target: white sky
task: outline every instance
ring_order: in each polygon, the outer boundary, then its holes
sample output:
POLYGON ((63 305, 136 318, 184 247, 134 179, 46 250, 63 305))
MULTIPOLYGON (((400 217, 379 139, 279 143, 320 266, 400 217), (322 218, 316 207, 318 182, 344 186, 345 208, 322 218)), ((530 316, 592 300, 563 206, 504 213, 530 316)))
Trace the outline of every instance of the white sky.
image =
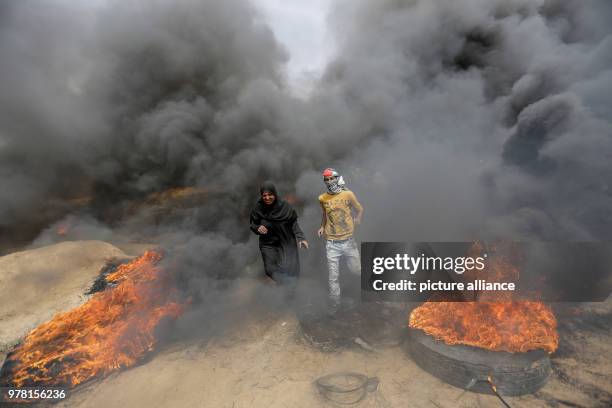
POLYGON ((326 19, 332 0, 251 0, 262 13, 273 30, 278 41, 284 45, 290 55, 290 60, 288 64, 288 77, 290 85, 299 96, 308 93, 312 80, 319 77, 333 50, 333 45, 328 34, 326 19))
MULTIPOLYGON (((262 14, 272 29, 278 41, 285 47, 289 54, 288 71, 288 80, 295 94, 303 96, 308 94, 313 80, 319 78, 323 69, 333 53, 333 43, 327 29, 327 16, 333 0, 250 0, 262 14)), ((87 0, 90 4, 97 5, 102 4, 107 0, 87 0)), ((73 0, 60 0, 69 2, 73 0)))

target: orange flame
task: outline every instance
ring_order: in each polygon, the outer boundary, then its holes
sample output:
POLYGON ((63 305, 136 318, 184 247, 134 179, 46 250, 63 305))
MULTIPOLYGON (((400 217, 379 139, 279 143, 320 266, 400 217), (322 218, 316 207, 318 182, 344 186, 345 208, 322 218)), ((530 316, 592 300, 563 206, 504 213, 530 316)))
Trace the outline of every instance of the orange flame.
MULTIPOLYGON (((511 292, 481 292, 477 302, 427 302, 412 311, 409 318, 409 327, 422 330, 426 333, 450 345, 461 344, 497 351, 524 352, 536 349, 543 349, 550 353, 554 352, 558 347, 557 321, 551 309, 543 303, 536 301, 514 300, 511 292)), ((518 281, 519 269, 515 264, 521 262, 521 256, 512 245, 506 245, 504 254, 490 258, 486 269, 478 273, 466 272, 465 277, 474 280, 484 278, 489 282, 518 281)), ((483 247, 477 243, 471 248, 472 254, 482 253, 483 247)))
POLYGON ((74 386, 97 376, 104 376, 115 370, 131 366, 153 348, 156 342, 154 331, 164 317, 176 318, 183 312, 184 306, 172 300, 177 291, 167 288, 168 275, 157 264, 162 257, 159 252, 149 251, 140 257, 120 267, 106 278, 108 282, 114 282, 116 286, 94 294, 88 302, 68 312, 55 315, 52 319, 30 332, 7 360, 14 363, 11 378, 14 386, 43 385, 61 385, 74 386))
POLYGON ((67 224, 63 223, 59 225, 58 225, 56 229, 56 231, 57 235, 62 236, 66 236, 68 233, 70 229, 70 228, 67 224))
POLYGON ((153 280, 159 277, 155 270, 156 265, 162 258, 161 253, 154 251, 146 251, 143 255, 128 263, 118 265, 114 272, 108 274, 105 278, 108 283, 113 283, 115 284, 128 278, 139 281, 146 280, 153 280))
POLYGON ((558 348, 557 322, 549 307, 539 302, 527 301, 516 301, 514 302, 427 302, 411 312, 409 323, 410 327, 420 329, 439 340, 451 345, 462 344, 498 351, 517 352, 524 352, 540 348, 552 353, 558 348))

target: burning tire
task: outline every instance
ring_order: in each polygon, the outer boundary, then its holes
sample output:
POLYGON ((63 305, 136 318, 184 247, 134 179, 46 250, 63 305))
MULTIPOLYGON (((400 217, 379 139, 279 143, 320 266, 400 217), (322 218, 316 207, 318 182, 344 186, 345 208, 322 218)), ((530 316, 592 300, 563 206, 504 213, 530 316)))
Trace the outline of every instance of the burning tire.
POLYGON ((474 347, 461 345, 448 345, 426 334, 420 330, 408 329, 408 335, 404 345, 406 351, 421 368, 438 378, 454 386, 474 392, 492 394, 494 385, 499 395, 516 396, 537 392, 547 381, 551 372, 551 364, 548 354, 542 350, 537 350, 521 353, 511 353, 503 351, 492 351, 474 347))

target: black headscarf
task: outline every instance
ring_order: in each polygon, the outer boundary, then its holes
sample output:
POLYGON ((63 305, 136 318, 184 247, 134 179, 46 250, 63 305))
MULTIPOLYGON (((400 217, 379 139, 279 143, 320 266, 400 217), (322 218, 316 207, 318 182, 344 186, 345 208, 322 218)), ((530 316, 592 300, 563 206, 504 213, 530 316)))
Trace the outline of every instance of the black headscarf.
POLYGON ((260 188, 260 193, 269 192, 275 196, 274 202, 270 205, 266 205, 261 197, 259 198, 253 211, 261 218, 271 221, 291 221, 298 217, 291 205, 287 202, 281 199, 278 194, 275 185, 269 181, 265 181, 260 188))

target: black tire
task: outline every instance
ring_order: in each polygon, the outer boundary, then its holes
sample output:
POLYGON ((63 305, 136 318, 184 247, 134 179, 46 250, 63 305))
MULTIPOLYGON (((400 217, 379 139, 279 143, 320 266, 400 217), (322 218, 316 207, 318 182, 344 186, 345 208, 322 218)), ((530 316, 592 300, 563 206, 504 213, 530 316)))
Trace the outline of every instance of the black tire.
POLYGON ((405 349, 418 365, 424 370, 438 378, 454 386, 475 392, 489 394, 493 393, 491 385, 487 380, 489 376, 499 395, 516 396, 533 393, 539 390, 548 381, 551 371, 551 365, 549 355, 543 350, 536 350, 523 353, 512 353, 501 351, 492 351, 464 345, 448 345, 426 334, 422 330, 408 329, 408 334, 404 345, 405 349))

